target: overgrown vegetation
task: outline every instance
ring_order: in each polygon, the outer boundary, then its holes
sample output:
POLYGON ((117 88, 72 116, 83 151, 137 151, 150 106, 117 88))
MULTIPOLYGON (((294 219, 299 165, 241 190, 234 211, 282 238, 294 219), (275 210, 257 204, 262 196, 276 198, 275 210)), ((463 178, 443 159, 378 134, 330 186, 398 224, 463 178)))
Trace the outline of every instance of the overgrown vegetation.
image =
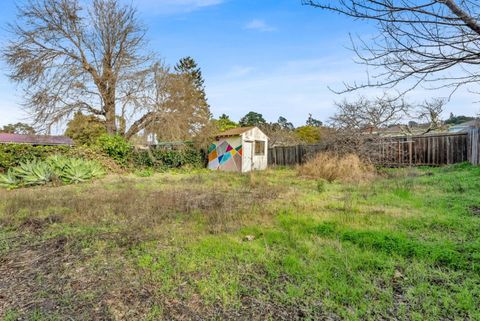
POLYGON ((74 184, 84 182, 96 178, 102 177, 105 173, 104 169, 97 162, 74 158, 69 158, 62 156, 55 155, 47 158, 45 161, 35 160, 22 163, 17 167, 12 167, 4 174, 0 174, 0 187, 12 189, 20 187, 24 187, 40 185, 51 183, 61 182, 67 184, 74 184))
POLYGON ((336 181, 359 182, 372 179, 375 175, 376 169, 371 165, 367 164, 354 154, 341 155, 337 155, 330 153, 320 153, 316 155, 306 163, 299 167, 298 171, 300 176, 311 178, 328 180, 326 181, 331 182, 336 181))
POLYGON ((295 170, 277 169, 245 176, 235 174, 197 170, 189 173, 178 171, 161 174, 151 172, 128 176, 112 177, 90 184, 8 191, 0 191, 0 298, 0 319, 61 320, 69 318, 77 320, 423 320, 475 320, 480 318, 480 245, 479 232, 480 169, 464 164, 442 168, 388 170, 366 184, 353 184, 301 178, 295 170))
POLYGON ((205 164, 205 158, 202 153, 191 146, 186 145, 176 149, 165 149, 139 150, 134 152, 132 156, 132 161, 136 168, 152 168, 160 170, 185 167, 196 168, 202 168, 205 164))
POLYGON ((129 142, 122 137, 118 135, 111 135, 105 134, 100 136, 96 144, 101 150, 118 163, 125 166, 127 165, 131 155, 132 151, 132 147, 129 142))
MULTIPOLYGON (((0 173, 6 173, 11 169, 21 166, 26 163, 39 162, 44 161, 53 155, 59 155, 71 158, 82 159, 86 161, 92 161, 100 163, 108 172, 115 173, 133 171, 141 169, 161 170, 183 168, 181 167, 198 168, 204 167, 205 163, 205 156, 201 151, 191 144, 180 145, 174 148, 170 147, 151 149, 144 149, 136 150, 130 143, 120 136, 105 135, 100 136, 94 145, 80 145, 72 147, 68 146, 34 146, 26 144, 0 144, 0 173)), ((11 175, 5 175, 4 178, 11 175)))
POLYGON ((68 153, 72 148, 68 146, 34 146, 26 144, 0 144, 0 171, 9 169, 9 168, 18 166, 22 163, 37 160, 45 160, 47 157, 58 154, 64 154, 68 153))

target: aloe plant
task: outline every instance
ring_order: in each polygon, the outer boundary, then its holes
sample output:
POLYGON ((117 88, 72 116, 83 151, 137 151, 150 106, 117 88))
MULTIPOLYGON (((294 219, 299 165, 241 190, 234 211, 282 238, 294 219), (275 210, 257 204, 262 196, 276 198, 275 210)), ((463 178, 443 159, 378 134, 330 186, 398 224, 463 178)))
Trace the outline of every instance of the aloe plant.
POLYGON ((53 156, 55 157, 50 157, 47 161, 53 169, 58 177, 66 183, 72 184, 80 183, 91 179, 96 178, 103 176, 105 172, 101 166, 97 163, 92 161, 86 161, 81 159, 73 158, 68 158, 60 156, 53 156))
POLYGON ((7 173, 4 174, 0 174, 0 187, 8 188, 9 189, 13 189, 19 187, 20 183, 20 182, 14 171, 15 170, 10 169, 7 173))
POLYGON ((46 162, 47 162, 55 173, 59 176, 58 174, 62 172, 66 165, 68 164, 69 160, 67 157, 58 155, 54 155, 47 158, 46 162))
POLYGON ((51 181, 54 175, 53 171, 49 164, 45 162, 37 161, 29 161, 31 162, 20 163, 20 166, 14 169, 15 175, 21 180, 23 185, 42 185, 47 183, 51 181))
POLYGON ((94 161, 86 161, 82 159, 74 158, 69 158, 62 156, 51 156, 45 161, 33 161, 22 163, 18 167, 10 169, 6 174, 0 175, 0 187, 11 188, 15 188, 21 186, 30 186, 47 184, 56 178, 60 179, 67 184, 74 184, 84 182, 91 179, 100 177, 105 174, 103 167, 94 161))
POLYGON ((70 183, 79 183, 83 182, 92 178, 91 172, 89 167, 85 163, 78 160, 71 160, 63 169, 62 174, 61 172, 61 177, 65 182, 70 183))

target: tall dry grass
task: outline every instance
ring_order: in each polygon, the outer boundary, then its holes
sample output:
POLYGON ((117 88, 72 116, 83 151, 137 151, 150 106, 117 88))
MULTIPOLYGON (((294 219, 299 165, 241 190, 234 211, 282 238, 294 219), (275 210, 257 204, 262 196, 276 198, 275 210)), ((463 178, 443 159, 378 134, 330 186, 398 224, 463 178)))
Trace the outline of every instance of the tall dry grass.
POLYGON ((300 176, 317 179, 324 179, 330 182, 336 181, 353 182, 358 182, 370 180, 376 175, 376 171, 375 167, 362 161, 356 154, 336 155, 332 153, 320 153, 299 167, 298 171, 300 176))

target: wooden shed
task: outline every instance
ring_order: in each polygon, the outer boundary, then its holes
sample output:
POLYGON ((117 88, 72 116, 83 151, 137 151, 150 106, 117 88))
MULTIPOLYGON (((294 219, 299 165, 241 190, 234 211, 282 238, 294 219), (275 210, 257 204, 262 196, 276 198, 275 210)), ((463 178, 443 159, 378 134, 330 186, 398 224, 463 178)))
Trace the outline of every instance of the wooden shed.
POLYGON ((208 153, 208 169, 237 172, 249 172, 253 170, 263 170, 267 168, 268 164, 268 138, 258 127, 244 127, 231 129, 217 135, 216 140, 210 147, 208 153))

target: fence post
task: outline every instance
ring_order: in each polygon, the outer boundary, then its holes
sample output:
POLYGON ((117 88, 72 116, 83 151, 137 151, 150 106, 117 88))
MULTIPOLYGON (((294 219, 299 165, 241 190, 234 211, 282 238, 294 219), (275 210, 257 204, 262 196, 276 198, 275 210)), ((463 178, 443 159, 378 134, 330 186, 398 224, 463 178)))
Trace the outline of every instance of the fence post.
MULTIPOLYGON (((412 140, 409 140, 409 166, 412 166, 413 155, 412 154, 413 150, 412 145, 413 144, 412 140)), ((408 137, 407 138, 408 140, 408 137)))
POLYGON ((467 143, 468 148, 469 160, 473 165, 480 165, 480 128, 476 128, 474 129, 470 129, 468 133, 468 145, 467 143))

